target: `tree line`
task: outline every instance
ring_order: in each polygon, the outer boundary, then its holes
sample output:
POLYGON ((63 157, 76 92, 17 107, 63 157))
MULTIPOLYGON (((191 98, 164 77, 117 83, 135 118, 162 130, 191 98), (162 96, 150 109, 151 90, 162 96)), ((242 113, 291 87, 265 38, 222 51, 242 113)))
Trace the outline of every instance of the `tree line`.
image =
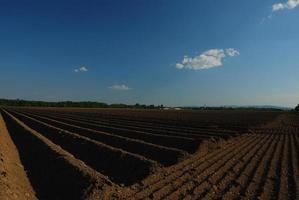
POLYGON ((15 100, 9 99, 0 99, 0 106, 7 106, 36 107, 68 107, 89 108, 126 108, 147 109, 162 109, 164 105, 157 105, 159 106, 152 105, 148 105, 140 104, 136 103, 135 105, 119 104, 109 104, 100 102, 88 101, 82 101, 78 102, 70 101, 50 102, 44 101, 36 101, 17 99, 13 99, 15 100))
MULTIPOLYGON (((82 101, 78 102, 70 101, 50 102, 44 101, 36 101, 17 99, 0 99, 0 106, 11 106, 44 107, 68 107, 89 108, 125 108, 146 109, 162 109, 166 108, 162 105, 151 105, 139 104, 137 103, 133 105, 121 104, 109 104, 101 102, 87 101, 82 101)), ((263 108, 243 107, 239 107, 235 108, 231 107, 182 107, 182 109, 189 110, 244 110, 280 110, 282 109, 268 108, 263 108)), ((299 103, 294 110, 298 112, 299 112, 299 103)))

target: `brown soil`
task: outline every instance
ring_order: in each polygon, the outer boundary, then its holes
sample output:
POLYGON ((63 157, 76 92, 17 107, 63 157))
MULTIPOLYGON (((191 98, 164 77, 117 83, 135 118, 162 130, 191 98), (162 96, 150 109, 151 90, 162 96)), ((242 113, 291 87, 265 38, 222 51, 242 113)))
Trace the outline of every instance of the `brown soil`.
POLYGON ((166 169, 147 178, 140 184, 135 185, 129 189, 124 191, 119 195, 124 199, 144 199, 148 198, 155 199, 225 199, 229 200, 234 199, 290 199, 288 200, 298 199, 298 151, 298 134, 295 135, 289 132, 283 134, 279 133, 269 134, 249 135, 241 137, 230 144, 227 144, 223 149, 215 151, 203 157, 196 155, 172 167, 166 169))
POLYGON ((299 169, 298 165, 299 151, 299 117, 291 113, 244 113, 250 115, 239 120, 237 116, 244 116, 239 112, 232 116, 233 112, 182 113, 188 118, 197 118, 192 123, 178 119, 182 114, 150 112, 143 115, 140 111, 128 111, 110 110, 103 112, 98 110, 62 109, 27 109, 12 108, 2 112, 10 135, 20 154, 20 158, 18 162, 23 164, 29 180, 36 195, 40 199, 171 199, 229 199, 283 199, 290 200, 299 199, 299 169), (204 123, 195 125, 196 120, 203 120, 204 116, 209 116, 209 120, 204 123), (224 116, 228 117, 220 122, 216 121, 224 116), (216 115, 214 120, 212 114, 216 115))
POLYGON ((6 126, 4 122, 1 113, 0 116, 0 189, 0 200, 10 200, 14 199, 17 200, 38 199, 35 197, 35 193, 27 177, 26 173, 22 164, 20 160, 19 154, 7 130, 6 126))
POLYGON ((38 199, 107 199, 111 194, 111 189, 118 188, 107 177, 99 173, 88 166, 82 161, 77 159, 72 155, 46 138, 30 128, 9 113, 3 112, 3 116, 8 130, 11 135, 14 142, 18 148, 20 154, 20 158, 32 186, 38 199))

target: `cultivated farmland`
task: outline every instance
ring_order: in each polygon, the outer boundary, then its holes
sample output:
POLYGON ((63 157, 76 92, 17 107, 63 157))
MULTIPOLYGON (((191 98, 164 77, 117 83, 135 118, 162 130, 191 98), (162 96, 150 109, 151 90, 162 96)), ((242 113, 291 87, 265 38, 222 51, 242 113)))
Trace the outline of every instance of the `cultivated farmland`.
POLYGON ((0 194, 0 200, 3 196, 20 199, 206 199, 299 199, 298 157, 299 121, 298 115, 288 112, 256 111, 181 111, 110 109, 30 108, 21 108, 11 107, 2 109, 0 140, 4 141, 6 145, 0 149, 0 184, 4 189, 0 194), (8 151, 20 156, 14 156, 14 162, 22 168, 17 168, 20 172, 21 182, 14 180, 10 174, 12 170, 5 157, 8 151), (9 188, 17 183, 18 187, 9 188))

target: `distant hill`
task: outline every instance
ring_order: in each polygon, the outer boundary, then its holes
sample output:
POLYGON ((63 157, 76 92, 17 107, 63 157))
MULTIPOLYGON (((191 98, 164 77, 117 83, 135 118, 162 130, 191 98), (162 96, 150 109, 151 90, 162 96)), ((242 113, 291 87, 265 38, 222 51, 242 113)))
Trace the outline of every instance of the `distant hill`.
POLYGON ((279 106, 265 105, 251 105, 241 106, 231 105, 227 105, 225 106, 200 106, 202 107, 194 106, 190 106, 182 107, 180 108, 186 109, 203 110, 282 110, 292 110, 293 108, 279 106))

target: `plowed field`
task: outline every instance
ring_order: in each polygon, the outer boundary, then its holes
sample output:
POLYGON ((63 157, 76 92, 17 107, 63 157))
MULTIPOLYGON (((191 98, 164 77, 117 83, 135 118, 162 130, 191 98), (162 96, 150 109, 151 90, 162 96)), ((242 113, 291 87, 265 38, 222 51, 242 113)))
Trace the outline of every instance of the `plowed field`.
POLYGON ((157 111, 106 109, 69 109, 47 108, 3 108, 1 112, 0 142, 4 140, 5 147, 0 148, 0 186, 5 186, 0 193, 0 199, 34 199, 220 199, 299 199, 298 149, 299 131, 299 116, 293 113, 283 112, 242 111, 157 111), (21 167, 14 169, 15 164, 21 167), (21 173, 13 173, 17 169, 21 173), (19 182, 15 174, 19 174, 19 182), (11 155, 8 159, 8 150, 11 155))

